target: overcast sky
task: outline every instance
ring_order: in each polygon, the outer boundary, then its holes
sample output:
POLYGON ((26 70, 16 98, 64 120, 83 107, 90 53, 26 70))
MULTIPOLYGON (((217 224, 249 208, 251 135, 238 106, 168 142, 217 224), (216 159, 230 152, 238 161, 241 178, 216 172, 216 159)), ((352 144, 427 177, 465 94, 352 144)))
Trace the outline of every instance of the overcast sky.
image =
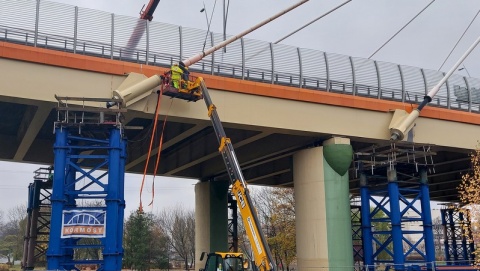
MULTIPOLYGON (((354 0, 343 7, 281 43, 306 48, 317 49, 322 51, 367 58, 432 0, 354 0)), ((475 15, 480 9, 480 0, 437 0, 386 46, 371 59, 437 70, 475 15)), ((270 24, 248 35, 247 37, 272 42, 277 40, 343 2, 338 0, 310 0, 309 2, 270 24)), ((271 16, 296 2, 284 0, 230 0, 227 30, 228 34, 236 34, 271 16)), ((199 12, 204 2, 208 15, 212 13, 215 0, 161 0, 153 20, 187 27, 207 29, 205 14, 199 12)), ((19 204, 26 203, 27 186, 32 180, 33 172, 39 165, 19 164, 0 162, 0 210, 5 210, 19 204)), ((159 178, 156 187, 154 210, 181 204, 188 208, 194 208, 194 195, 193 184, 197 181, 159 178)), ((143 4, 147 4, 149 0, 54 0, 62 3, 95 9, 128 16, 137 17, 143 4)), ((442 70, 447 71, 480 34, 480 18, 476 19, 442 70)), ((141 176, 128 174, 126 178, 126 186, 127 214, 138 207, 139 191, 141 176)), ((477 48, 464 63, 467 69, 457 73, 467 76, 466 70, 474 77, 480 78, 480 48, 477 48)), ((210 30, 218 33, 222 32, 222 0, 217 1, 210 30)), ((143 202, 149 202, 151 194, 147 187, 143 202)))

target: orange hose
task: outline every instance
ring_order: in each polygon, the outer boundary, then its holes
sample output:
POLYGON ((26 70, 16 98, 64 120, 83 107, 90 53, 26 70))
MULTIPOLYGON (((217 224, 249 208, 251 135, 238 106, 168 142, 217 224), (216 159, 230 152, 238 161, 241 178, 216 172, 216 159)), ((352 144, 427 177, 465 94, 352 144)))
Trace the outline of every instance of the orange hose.
POLYGON ((155 177, 157 172, 160 159, 163 142, 163 137, 167 121, 168 114, 171 108, 173 103, 173 99, 171 99, 171 102, 164 119, 162 130, 159 142, 159 147, 157 154, 156 162, 154 170, 153 178, 152 183, 152 199, 148 206, 152 206, 153 205, 154 197, 154 185, 155 177))
POLYGON ((139 210, 143 212, 142 199, 142 195, 144 184, 150 158, 153 145, 154 136, 156 132, 156 129, 158 118, 160 108, 162 93, 163 95, 163 88, 161 88, 161 92, 158 95, 157 106, 155 112, 154 126, 152 130, 152 133, 147 157, 143 175, 140 191, 140 195, 139 210))

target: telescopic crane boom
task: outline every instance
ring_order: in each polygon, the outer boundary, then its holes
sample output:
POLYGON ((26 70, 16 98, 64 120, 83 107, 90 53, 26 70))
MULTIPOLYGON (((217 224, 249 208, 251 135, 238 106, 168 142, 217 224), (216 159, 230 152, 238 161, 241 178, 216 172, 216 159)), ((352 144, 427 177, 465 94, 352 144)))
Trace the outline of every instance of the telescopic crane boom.
POLYGON ((144 10, 141 11, 140 19, 143 19, 151 21, 153 18, 153 14, 158 5, 160 1, 161 0, 150 0, 147 6, 144 10))
MULTIPOLYGON (((151 21, 153 19, 153 15, 160 1, 161 0, 150 0, 146 8, 141 10, 140 13, 140 19, 142 20, 138 20, 136 25, 127 43, 127 48, 136 48, 146 29, 146 24, 145 20, 151 21)), ((127 52, 127 57, 132 57, 132 52, 127 52)))
MULTIPOLYGON (((276 270, 271 252, 260 226, 259 220, 253 206, 250 194, 232 144, 230 140, 226 135, 215 106, 210 96, 203 78, 197 77, 189 76, 188 67, 196 63, 208 55, 224 47, 251 32, 305 3, 310 0, 303 0, 286 9, 250 28, 216 45, 209 49, 184 60, 180 62, 180 70, 175 68, 161 76, 155 75, 129 87, 122 90, 115 90, 113 96, 121 101, 119 106, 124 107, 136 101, 149 95, 157 87, 161 85, 164 95, 191 101, 196 101, 203 98, 208 109, 208 116, 210 117, 219 145, 219 151, 223 158, 232 187, 232 192, 237 199, 237 202, 248 237, 252 247, 256 267, 261 271, 276 270), (183 71, 180 77, 178 73, 183 71)), ((212 261, 207 260, 207 264, 212 261)))

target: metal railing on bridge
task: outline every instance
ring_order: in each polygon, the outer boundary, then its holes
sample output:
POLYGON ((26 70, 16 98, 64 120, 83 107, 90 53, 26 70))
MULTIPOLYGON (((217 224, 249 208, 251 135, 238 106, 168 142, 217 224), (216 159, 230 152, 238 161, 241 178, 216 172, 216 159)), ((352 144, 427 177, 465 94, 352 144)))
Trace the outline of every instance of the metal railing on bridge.
MULTIPOLYGON (((206 36, 208 47, 222 41, 224 35, 202 30, 151 21, 53 2, 38 0, 0 0, 0 40, 51 49, 87 55, 166 67, 202 50, 206 36)), ((443 77, 444 72, 337 54, 243 38, 227 46, 226 51, 217 51, 191 67, 191 71, 221 76, 337 93, 413 103, 421 103, 425 94, 443 77)), ((480 79, 461 76, 455 73, 441 88, 431 105, 444 108, 480 113, 480 79)))

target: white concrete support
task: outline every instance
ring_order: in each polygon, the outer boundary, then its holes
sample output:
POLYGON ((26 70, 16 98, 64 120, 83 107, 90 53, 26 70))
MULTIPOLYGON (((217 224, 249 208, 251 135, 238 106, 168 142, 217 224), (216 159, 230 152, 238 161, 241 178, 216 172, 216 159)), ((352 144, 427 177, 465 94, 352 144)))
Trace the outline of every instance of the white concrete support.
POLYGON ((200 182, 195 185, 195 253, 196 257, 195 262, 195 270, 198 270, 204 267, 206 258, 200 261, 200 257, 202 252, 228 251, 228 207, 227 199, 228 187, 229 185, 227 181, 215 181, 213 182, 200 182))
POLYGON ((324 271, 328 269, 328 253, 326 225, 325 200, 325 194, 323 180, 323 151, 322 147, 304 150, 294 155, 294 178, 295 200, 296 228, 297 262, 299 270, 322 270, 316 267, 325 267, 324 271))
POLYGON ((319 271, 334 270, 353 270, 353 253, 348 184, 348 168, 351 162, 351 147, 348 139, 338 138, 333 138, 324 142, 325 146, 303 150, 294 155, 293 163, 295 196, 297 261, 299 270, 319 271))

